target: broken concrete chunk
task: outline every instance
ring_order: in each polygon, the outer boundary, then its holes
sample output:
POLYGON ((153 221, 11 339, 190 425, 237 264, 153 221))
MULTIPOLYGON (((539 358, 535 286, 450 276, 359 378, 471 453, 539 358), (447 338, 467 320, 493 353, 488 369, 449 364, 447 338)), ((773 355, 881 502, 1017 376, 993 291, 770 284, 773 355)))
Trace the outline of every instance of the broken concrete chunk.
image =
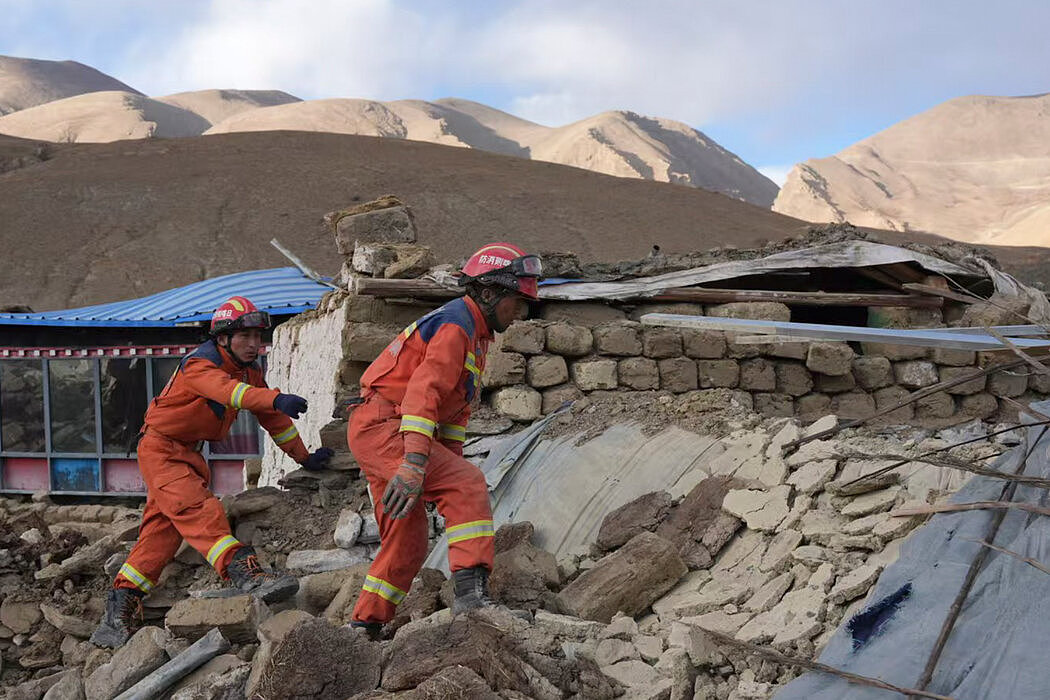
POLYGON ((671 496, 665 491, 657 491, 643 495, 628 503, 608 513, 603 520, 596 538, 596 544, 605 552, 621 546, 642 531, 655 531, 671 511, 672 501, 671 496))
POLYGON ((760 570, 764 572, 781 572, 790 566, 793 561, 792 553, 801 543, 803 536, 801 532, 791 529, 787 529, 776 534, 771 541, 760 563, 760 570))
POLYGON ((841 514, 847 517, 854 518, 886 511, 893 507, 900 493, 900 488, 890 488, 864 494, 855 498, 849 503, 842 507, 841 514))
POLYGON ((286 568, 313 573, 349 568, 358 564, 370 561, 367 549, 359 544, 349 549, 307 550, 296 550, 289 553, 286 562, 286 568))
POLYGON ((270 612, 265 603, 251 595, 240 595, 226 598, 188 598, 178 601, 168 612, 165 619, 166 626, 173 635, 196 641, 213 627, 218 627, 225 637, 235 643, 250 643, 255 641, 258 624, 270 616, 270 612))
POLYGON ((353 548, 356 543, 362 527, 363 519, 357 511, 351 508, 345 508, 340 513, 333 536, 335 542, 340 548, 347 549, 353 548))
POLYGON ((837 469, 837 461, 833 459, 826 459, 810 462, 800 467, 788 477, 787 483, 795 487, 798 492, 805 494, 813 494, 822 490, 835 476, 837 469))
POLYGON ((788 501, 793 487, 782 484, 767 491, 761 491, 745 489, 728 491, 722 506, 727 512, 745 521, 749 529, 770 532, 774 530, 789 513, 788 501))
POLYGON ((775 645, 790 644, 803 640, 810 639, 820 633, 826 608, 823 592, 814 588, 807 587, 786 594, 781 602, 769 611, 758 615, 740 629, 735 636, 740 640, 755 643, 771 642, 775 645))
POLYGON ((85 693, 88 698, 112 698, 129 688, 168 661, 168 655, 164 649, 170 639, 168 633, 160 628, 148 626, 138 630, 124 646, 114 652, 110 661, 97 668, 85 681, 85 693))
POLYGON ((794 581, 793 573, 786 572, 765 583, 760 589, 743 604, 743 610, 754 612, 765 612, 777 604, 791 587, 794 581))
POLYGON ((853 458, 846 461, 837 479, 826 486, 825 490, 830 493, 838 495, 857 495, 884 488, 898 482, 900 477, 898 470, 887 471, 855 483, 849 483, 863 476, 869 475, 891 466, 900 460, 870 459, 857 459, 853 458))
POLYGON ((815 545, 805 545, 795 549, 792 553, 793 559, 809 566, 817 566, 829 560, 828 552, 825 548, 815 545))
POLYGON ((534 619, 534 624, 537 630, 547 635, 561 639, 568 639, 582 642, 597 639, 601 633, 605 629, 605 625, 591 620, 583 620, 570 616, 557 614, 542 610, 537 610, 534 619))
POLYGON ((828 597, 831 603, 838 604, 850 601, 865 594, 878 579, 882 567, 878 565, 865 564, 851 571, 837 581, 828 597))
POLYGON ((620 549, 598 561, 594 567, 582 574, 559 594, 559 600, 579 617, 608 623, 616 612, 621 611, 633 617, 641 612, 673 587, 689 571, 672 543, 652 533, 643 532, 633 538, 620 549))

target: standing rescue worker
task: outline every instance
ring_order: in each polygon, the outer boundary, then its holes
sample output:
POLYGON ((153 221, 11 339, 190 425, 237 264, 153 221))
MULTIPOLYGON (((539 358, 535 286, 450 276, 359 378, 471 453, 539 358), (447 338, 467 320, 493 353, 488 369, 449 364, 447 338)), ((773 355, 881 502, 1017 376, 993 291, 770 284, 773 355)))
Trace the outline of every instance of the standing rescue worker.
POLYGON ((379 637, 382 625, 392 619, 426 557, 429 527, 422 501, 434 502, 446 523, 450 566, 455 584, 454 614, 489 604, 487 583, 493 564, 493 522, 486 481, 480 469, 462 457, 467 422, 480 391, 480 381, 492 332, 503 332, 513 321, 527 317, 529 300, 537 300, 541 260, 508 243, 493 243, 478 250, 461 270, 460 285, 466 287, 466 296, 455 299, 406 327, 367 369, 361 380, 363 402, 353 410, 348 427, 348 444, 369 482, 381 538, 381 549, 370 568, 352 616, 351 626, 364 628, 371 638, 379 637))
POLYGON ((148 493, 137 542, 121 567, 108 596, 104 618, 90 639, 98 646, 119 647, 126 642, 142 614, 142 599, 155 585, 164 567, 172 561, 183 539, 202 554, 218 573, 235 587, 270 602, 286 599, 298 590, 298 579, 260 566, 253 548, 234 539, 222 504, 209 489, 210 471, 201 453, 204 441, 224 441, 240 409, 250 410, 279 447, 306 469, 324 469, 333 452, 326 447, 309 454, 291 420, 307 410, 305 398, 268 388, 258 358, 262 343, 262 331, 270 327, 270 315, 257 309, 247 298, 234 296, 215 310, 211 323, 211 338, 185 357, 165 387, 147 409, 137 449, 139 466, 148 493))

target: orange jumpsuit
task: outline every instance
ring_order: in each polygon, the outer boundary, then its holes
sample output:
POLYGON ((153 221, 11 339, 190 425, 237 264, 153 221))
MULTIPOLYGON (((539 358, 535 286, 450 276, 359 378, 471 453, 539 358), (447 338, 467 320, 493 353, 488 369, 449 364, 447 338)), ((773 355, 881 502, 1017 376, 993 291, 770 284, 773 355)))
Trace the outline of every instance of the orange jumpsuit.
POLYGON ((429 455, 421 500, 434 502, 446 522, 451 571, 483 565, 491 570, 493 562, 493 522, 485 479, 479 468, 461 457, 473 400, 478 398, 480 378, 492 333, 475 301, 465 297, 452 301, 405 328, 367 369, 361 380, 363 403, 353 410, 348 427, 348 444, 369 482, 383 545, 370 568, 352 616, 355 621, 384 623, 391 620, 425 559, 428 541, 428 526, 424 505, 420 501, 406 517, 396 520, 387 516, 379 500, 408 452, 429 455))
POLYGON ((136 588, 147 594, 155 586, 163 568, 173 559, 183 539, 200 552, 224 579, 228 562, 241 543, 233 537, 222 505, 209 489, 210 471, 201 453, 202 441, 220 441, 226 438, 240 408, 252 411, 275 442, 298 463, 309 455, 290 418, 272 407, 279 390, 268 388, 258 362, 246 367, 235 362, 228 352, 210 339, 184 358, 161 394, 153 400, 147 411, 137 452, 139 465, 148 494, 137 541, 113 583, 116 588, 136 588))

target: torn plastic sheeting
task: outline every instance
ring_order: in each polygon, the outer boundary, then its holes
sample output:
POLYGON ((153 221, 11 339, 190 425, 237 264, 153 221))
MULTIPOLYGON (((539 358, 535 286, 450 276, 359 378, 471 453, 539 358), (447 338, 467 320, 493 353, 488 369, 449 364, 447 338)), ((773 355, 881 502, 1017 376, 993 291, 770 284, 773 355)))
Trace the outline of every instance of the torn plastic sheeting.
MULTIPOLYGON (((494 522, 497 527, 510 522, 531 521, 535 528, 534 544, 557 557, 594 541, 601 523, 609 512, 649 492, 671 488, 686 475, 701 467, 701 461, 718 440, 673 427, 654 435, 645 435, 639 424, 614 424, 596 437, 576 447, 579 434, 538 441, 528 452, 509 446, 504 455, 492 454, 482 467, 490 481, 498 484, 492 493, 494 522)), ((447 542, 444 536, 435 546, 425 565, 447 571, 447 542)))
MULTIPOLYGON (((950 608, 981 545, 995 511, 981 510, 936 515, 902 544, 899 560, 883 572, 860 613, 843 622, 819 657, 819 661, 846 671, 877 678, 903 686, 914 686, 922 674, 950 608), (865 640, 857 636, 852 622, 878 608, 886 610, 865 640), (910 595, 899 596, 905 586, 910 586, 910 595), (887 609, 890 602, 896 603, 896 612, 887 609)), ((1050 685, 1050 669, 1045 660, 1050 641, 1050 575, 1000 552, 990 552, 969 594, 938 663, 928 690, 957 698, 971 700, 1033 700, 1047 698, 1050 685)), ((1050 519, 1009 510, 993 543, 1040 561, 1050 563, 1050 519)), ((782 688, 775 700, 881 700, 887 696, 884 691, 852 685, 839 678, 809 672, 782 688)), ((1015 472, 1031 444, 1038 440, 1023 474, 1050 477, 1050 434, 1041 426, 1028 429, 1027 441, 996 460, 994 469, 1015 472)), ((953 503, 998 499, 1005 482, 976 476, 952 498, 953 503)), ((1042 504, 1048 495, 1044 490, 1019 485, 1013 500, 1042 504)), ((1035 410, 1050 411, 1050 401, 1034 404, 1035 410)))
POLYGON ((983 278, 987 276, 980 268, 967 268, 930 256, 894 246, 866 241, 844 241, 835 243, 779 253, 758 259, 726 262, 623 282, 586 282, 544 286, 540 288, 540 297, 546 299, 579 300, 600 298, 611 299, 624 299, 657 294, 666 289, 684 287, 745 276, 795 269, 862 267, 900 263, 916 263, 928 271, 953 276, 983 278))

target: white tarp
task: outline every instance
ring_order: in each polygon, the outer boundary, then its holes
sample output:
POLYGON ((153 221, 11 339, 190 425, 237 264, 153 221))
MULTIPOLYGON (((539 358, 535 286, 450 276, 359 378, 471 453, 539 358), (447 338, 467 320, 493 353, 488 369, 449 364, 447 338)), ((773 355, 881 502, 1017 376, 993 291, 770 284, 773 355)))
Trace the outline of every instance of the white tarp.
POLYGON ((894 246, 866 241, 852 240, 779 253, 758 259, 726 262, 644 278, 619 282, 583 282, 540 286, 540 298, 565 300, 606 299, 622 299, 654 295, 665 289, 690 286, 745 276, 789 270, 800 270, 820 268, 859 267, 913 262, 931 272, 953 276, 986 277, 981 269, 963 267, 937 258, 894 246))
MULTIPOLYGON (((609 512, 649 492, 660 490, 681 494, 698 481, 696 473, 725 448, 716 439, 671 427, 655 435, 646 435, 638 424, 617 424, 579 446, 575 445, 578 434, 537 441, 527 431, 488 458, 482 467, 490 484, 495 527, 512 522, 531 521, 535 528, 534 543, 557 557, 594 541, 602 521, 609 512)), ((425 565, 447 571, 447 543, 444 536, 435 546, 425 565)))

